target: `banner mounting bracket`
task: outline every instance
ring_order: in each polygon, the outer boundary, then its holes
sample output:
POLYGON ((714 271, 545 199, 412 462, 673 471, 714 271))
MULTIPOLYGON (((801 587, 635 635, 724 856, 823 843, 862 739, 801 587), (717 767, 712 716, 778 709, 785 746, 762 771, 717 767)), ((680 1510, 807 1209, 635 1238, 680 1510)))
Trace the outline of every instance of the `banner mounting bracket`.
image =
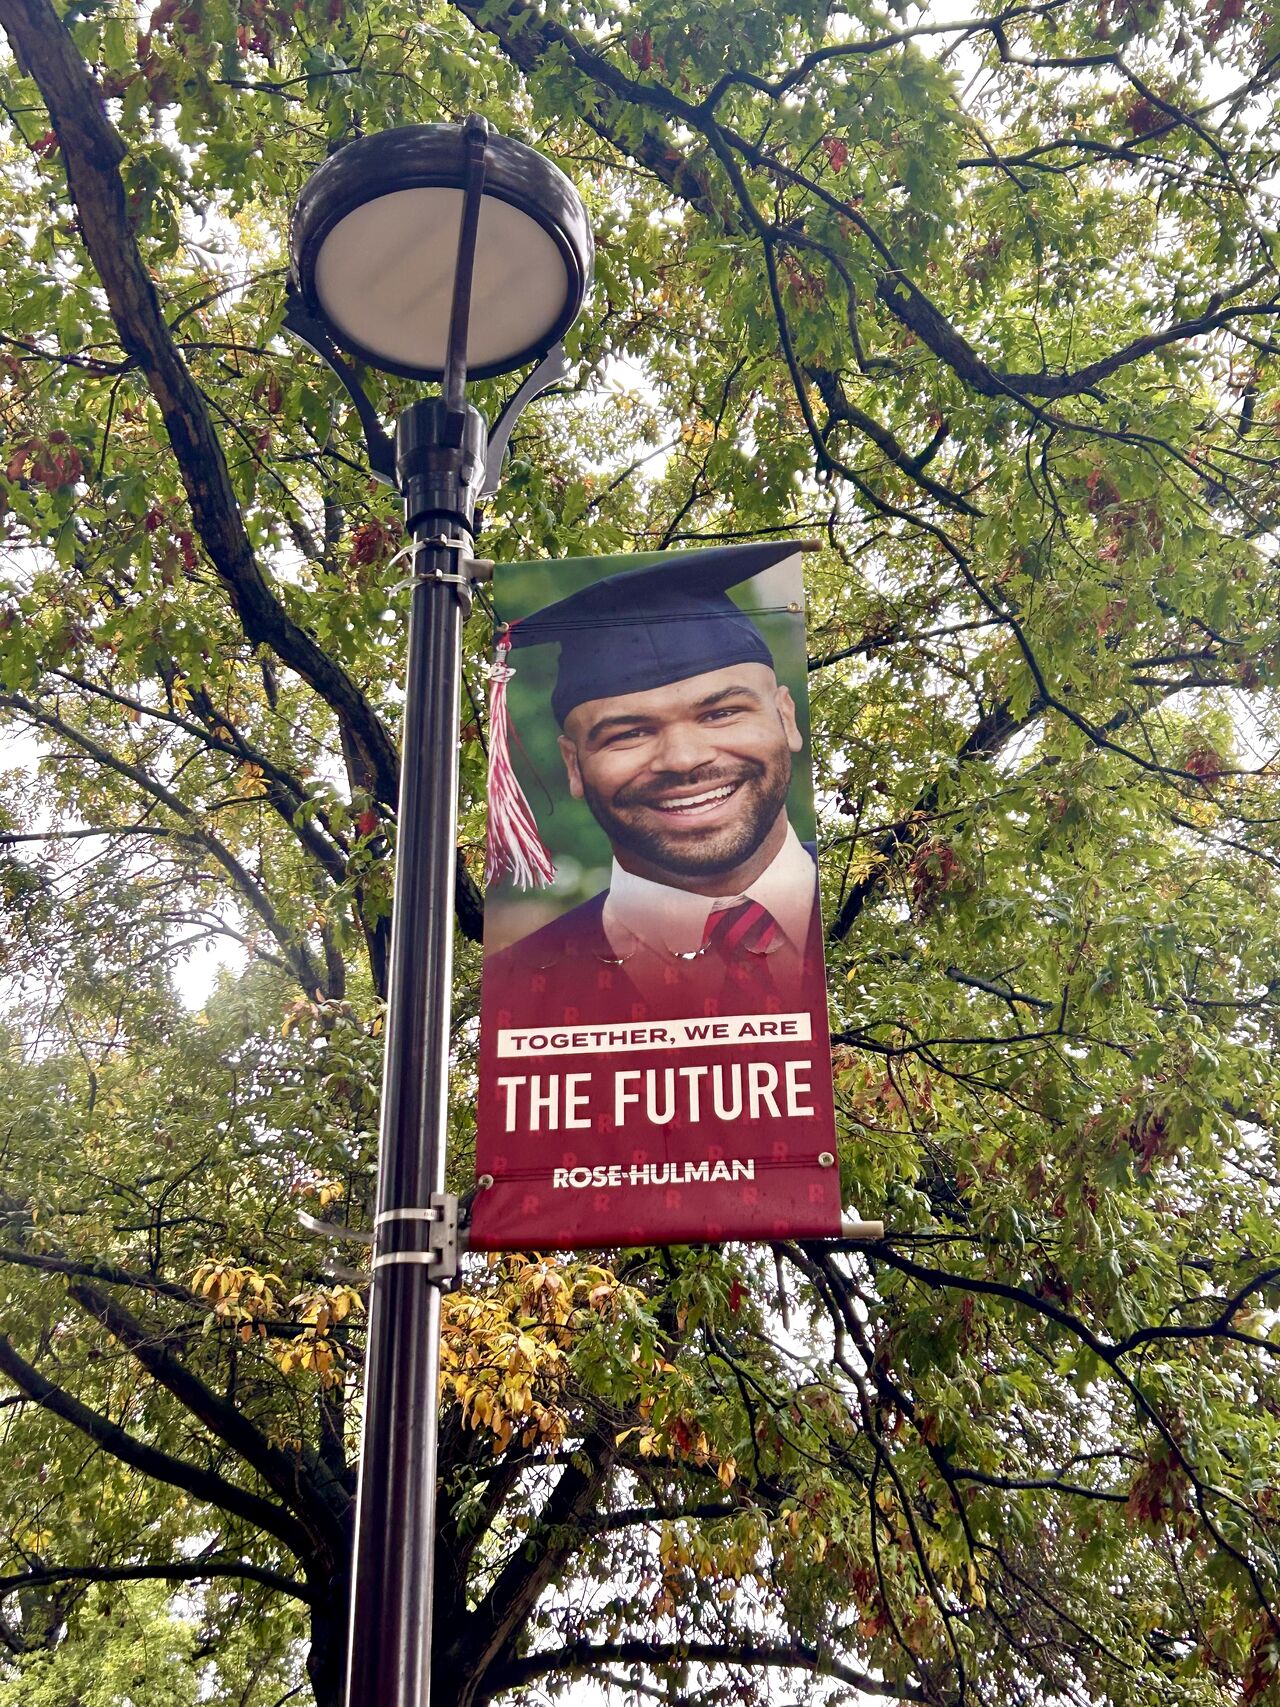
POLYGON ((394 1207, 375 1216, 375 1239, 380 1246, 384 1229, 390 1224, 399 1223, 426 1227, 427 1245, 403 1250, 377 1250, 372 1263, 373 1272, 398 1264, 425 1267, 429 1283, 449 1286, 456 1281, 459 1271, 458 1197, 451 1193, 433 1193, 426 1206, 394 1207))

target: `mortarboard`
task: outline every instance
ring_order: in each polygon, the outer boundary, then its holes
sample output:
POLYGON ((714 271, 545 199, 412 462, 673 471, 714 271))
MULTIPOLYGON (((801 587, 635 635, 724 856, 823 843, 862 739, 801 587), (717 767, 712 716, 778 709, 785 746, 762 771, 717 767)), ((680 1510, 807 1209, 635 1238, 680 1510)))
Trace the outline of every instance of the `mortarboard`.
POLYGON ((574 708, 589 701, 666 686, 692 676, 750 661, 773 667, 772 655, 757 625, 731 599, 727 590, 795 554, 795 542, 777 540, 667 555, 659 561, 601 579, 512 623, 499 635, 491 678, 489 817, 485 879, 491 882, 507 870, 521 888, 551 883, 555 870, 511 763, 507 686, 515 671, 509 660, 511 652, 525 646, 558 643, 560 650, 550 708, 561 727, 574 708))

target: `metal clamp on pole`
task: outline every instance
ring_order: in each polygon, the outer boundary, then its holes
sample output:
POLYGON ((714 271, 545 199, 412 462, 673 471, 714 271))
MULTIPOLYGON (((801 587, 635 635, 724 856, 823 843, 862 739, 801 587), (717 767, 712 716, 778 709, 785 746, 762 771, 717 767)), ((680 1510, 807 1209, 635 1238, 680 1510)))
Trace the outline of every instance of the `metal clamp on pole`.
POLYGON ((427 572, 417 572, 392 585, 390 592, 392 596, 406 588, 412 588, 421 584, 442 584, 455 586, 463 590, 467 601, 470 600, 473 583, 473 578, 467 574, 452 573, 440 570, 427 572))
POLYGON ((470 553, 473 543, 469 535, 427 534, 421 533, 416 536, 411 549, 414 556, 420 548, 437 547, 470 553))
POLYGON ((380 1213, 375 1219, 375 1250, 372 1265, 374 1271, 396 1264, 426 1267, 428 1282, 447 1286, 457 1279, 459 1271, 459 1200, 452 1192, 431 1195, 429 1206, 396 1208, 380 1213), (426 1242, 404 1250, 379 1250, 383 1228, 392 1222, 426 1229, 426 1242))
POLYGON ((424 583, 437 583, 453 585, 463 589, 466 603, 470 602, 476 577, 472 572, 473 560, 470 555, 472 544, 470 537, 464 534, 432 534, 419 532, 409 544, 394 555, 387 566, 389 571, 405 560, 412 562, 412 572, 391 584, 388 590, 388 598, 424 583), (419 556, 425 551, 434 555, 443 549, 457 554, 454 561, 466 565, 461 572, 450 572, 438 565, 424 571, 418 567, 419 556))

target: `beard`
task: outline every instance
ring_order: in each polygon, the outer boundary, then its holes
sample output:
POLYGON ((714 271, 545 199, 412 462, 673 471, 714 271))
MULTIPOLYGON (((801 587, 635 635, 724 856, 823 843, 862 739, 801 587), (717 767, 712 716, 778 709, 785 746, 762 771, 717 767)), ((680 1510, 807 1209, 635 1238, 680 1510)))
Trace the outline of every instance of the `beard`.
POLYGON ((758 849, 784 809, 791 781, 792 755, 784 743, 770 762, 750 760, 687 773, 667 773, 657 780, 622 788, 607 802, 582 776, 583 792, 587 805, 613 845, 679 877, 701 879, 733 871, 758 849), (734 784, 737 791, 732 798, 737 809, 730 821, 711 828, 654 823, 660 797, 680 788, 712 789, 734 784))

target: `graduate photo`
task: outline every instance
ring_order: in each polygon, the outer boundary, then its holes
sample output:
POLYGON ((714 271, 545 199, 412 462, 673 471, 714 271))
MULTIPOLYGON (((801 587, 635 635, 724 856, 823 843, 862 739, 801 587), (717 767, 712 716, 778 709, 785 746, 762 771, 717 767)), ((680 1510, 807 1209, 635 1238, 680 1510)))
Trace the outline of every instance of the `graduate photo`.
POLYGON ((804 683, 803 594, 798 555, 788 541, 640 559, 512 566, 498 577, 499 614, 514 613, 499 637, 492 735, 486 981, 516 1008, 536 1001, 536 1019, 589 997, 596 1014, 668 1013, 694 999, 697 1012, 768 1011, 822 997, 822 967, 804 683), (530 609, 550 584, 572 590, 530 609))

